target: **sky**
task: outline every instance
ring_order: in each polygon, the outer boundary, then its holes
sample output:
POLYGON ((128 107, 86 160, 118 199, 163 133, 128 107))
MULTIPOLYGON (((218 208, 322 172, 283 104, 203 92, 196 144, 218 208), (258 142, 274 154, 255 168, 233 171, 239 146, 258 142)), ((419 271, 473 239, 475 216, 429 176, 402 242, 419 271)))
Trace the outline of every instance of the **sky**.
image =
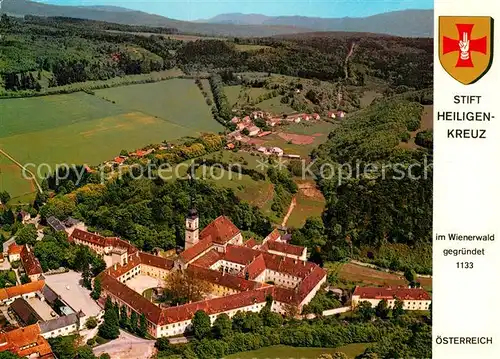
POLYGON ((171 18, 183 20, 191 20, 206 19, 222 13, 256 13, 271 16, 284 16, 299 15, 303 16, 335 18, 344 17, 362 17, 390 11, 410 9, 433 9, 434 0, 307 0, 188 0, 92 0, 35 0, 35 1, 60 5, 110 5, 124 7, 161 15, 171 18))

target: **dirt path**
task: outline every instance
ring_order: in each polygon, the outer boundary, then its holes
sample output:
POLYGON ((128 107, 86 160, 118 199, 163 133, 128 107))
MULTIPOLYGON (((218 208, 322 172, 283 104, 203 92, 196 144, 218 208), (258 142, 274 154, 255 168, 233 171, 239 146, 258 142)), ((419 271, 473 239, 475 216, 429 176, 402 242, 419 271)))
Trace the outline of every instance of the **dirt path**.
POLYGON ((43 191, 35 176, 31 171, 27 169, 20 163, 7 153, 1 149, 0 150, 0 154, 4 155, 6 157, 14 163, 21 169, 25 171, 27 173, 32 176, 31 180, 35 183, 40 193, 43 193, 43 191))
POLYGON ((349 76, 348 71, 348 67, 347 67, 349 59, 353 55, 356 43, 354 41, 351 45, 351 47, 347 56, 346 56, 344 68, 345 74, 345 79, 348 79, 349 76))
POLYGON ((296 200, 295 195, 292 199, 290 204, 286 215, 285 216, 281 225, 282 227, 286 226, 286 224, 288 220, 296 205, 296 200))

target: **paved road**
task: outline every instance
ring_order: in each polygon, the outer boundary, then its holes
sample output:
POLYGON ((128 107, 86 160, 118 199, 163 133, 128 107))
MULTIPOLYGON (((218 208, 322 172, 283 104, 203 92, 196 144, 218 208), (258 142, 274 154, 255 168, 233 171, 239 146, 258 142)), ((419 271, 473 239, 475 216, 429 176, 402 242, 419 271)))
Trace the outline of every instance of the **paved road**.
POLYGON ((152 357, 155 353, 155 347, 154 349, 155 340, 148 340, 136 337, 126 332, 120 330, 120 337, 112 341, 94 348, 93 351, 96 356, 99 356, 104 353, 108 353, 112 359, 147 359, 152 357))

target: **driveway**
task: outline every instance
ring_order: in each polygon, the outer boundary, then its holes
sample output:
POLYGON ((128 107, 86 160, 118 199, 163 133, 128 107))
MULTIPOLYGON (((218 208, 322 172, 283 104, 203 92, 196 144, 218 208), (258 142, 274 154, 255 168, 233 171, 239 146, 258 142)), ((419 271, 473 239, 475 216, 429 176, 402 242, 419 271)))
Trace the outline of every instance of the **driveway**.
POLYGON ((155 340, 148 340, 136 337, 130 334, 120 330, 120 336, 116 339, 108 343, 93 348, 94 355, 99 356, 104 353, 108 353, 112 359, 147 359, 152 357, 155 353, 155 340))

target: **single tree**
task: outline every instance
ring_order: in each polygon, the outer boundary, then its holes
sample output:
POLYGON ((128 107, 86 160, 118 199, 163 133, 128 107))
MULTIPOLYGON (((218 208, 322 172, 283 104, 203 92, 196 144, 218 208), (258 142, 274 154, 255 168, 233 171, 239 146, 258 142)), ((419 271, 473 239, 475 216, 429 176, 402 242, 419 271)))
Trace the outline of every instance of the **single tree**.
POLYGON ((388 305, 387 300, 383 299, 377 305, 375 309, 376 316, 382 319, 387 319, 389 314, 390 310, 388 307, 388 305))
POLYGON ((133 333, 137 332, 138 328, 138 316, 136 312, 134 311, 132 311, 130 318, 130 329, 133 333))
POLYGON ((195 313, 195 314, 192 321, 192 325, 194 334, 195 337, 200 340, 209 336, 210 335, 211 327, 210 318, 204 311, 200 310, 195 313))
POLYGON ((96 327, 97 327, 98 323, 97 319, 94 317, 89 317, 86 322, 86 326, 88 329, 92 329, 96 327))
POLYGON ((397 319, 398 318, 402 315, 404 314, 403 303, 401 300, 397 299, 396 298, 392 312, 392 316, 397 319))
POLYGON ((147 320, 145 315, 143 312, 140 317, 140 322, 139 327, 138 334, 143 337, 146 337, 148 332, 147 320))
POLYGON ((129 320, 127 312, 127 309, 125 305, 123 305, 120 310, 120 315, 119 324, 121 328, 127 329, 129 325, 129 320))
POLYGON ((192 301, 199 301, 206 297, 206 296, 210 291, 210 285, 205 281, 194 276, 191 272, 187 271, 185 272, 177 271, 170 274, 165 280, 166 288, 169 288, 169 292, 175 295, 176 298, 172 298, 172 305, 192 301))
POLYGON ((410 284, 410 285, 414 283, 416 280, 416 276, 417 278, 415 271, 411 268, 407 268, 404 273, 404 275, 406 279, 410 284))
POLYGON ((374 310, 371 303, 367 301, 363 301, 357 305, 356 311, 357 315, 364 321, 368 321, 372 319, 374 315, 374 310))
POLYGON ((213 329, 214 335, 217 339, 221 339, 225 337, 230 335, 232 332, 232 324, 231 320, 227 314, 223 313, 219 315, 218 315, 215 321, 214 322, 213 329))
POLYGON ((119 321, 118 316, 115 309, 112 303, 105 311, 103 323, 99 327, 98 333, 102 338, 109 339, 116 339, 119 335, 119 321))
POLYGON ((100 298, 102 289, 101 284, 101 282, 99 278, 97 278, 94 280, 94 284, 93 291, 91 292, 91 296, 94 300, 98 300, 100 298))

